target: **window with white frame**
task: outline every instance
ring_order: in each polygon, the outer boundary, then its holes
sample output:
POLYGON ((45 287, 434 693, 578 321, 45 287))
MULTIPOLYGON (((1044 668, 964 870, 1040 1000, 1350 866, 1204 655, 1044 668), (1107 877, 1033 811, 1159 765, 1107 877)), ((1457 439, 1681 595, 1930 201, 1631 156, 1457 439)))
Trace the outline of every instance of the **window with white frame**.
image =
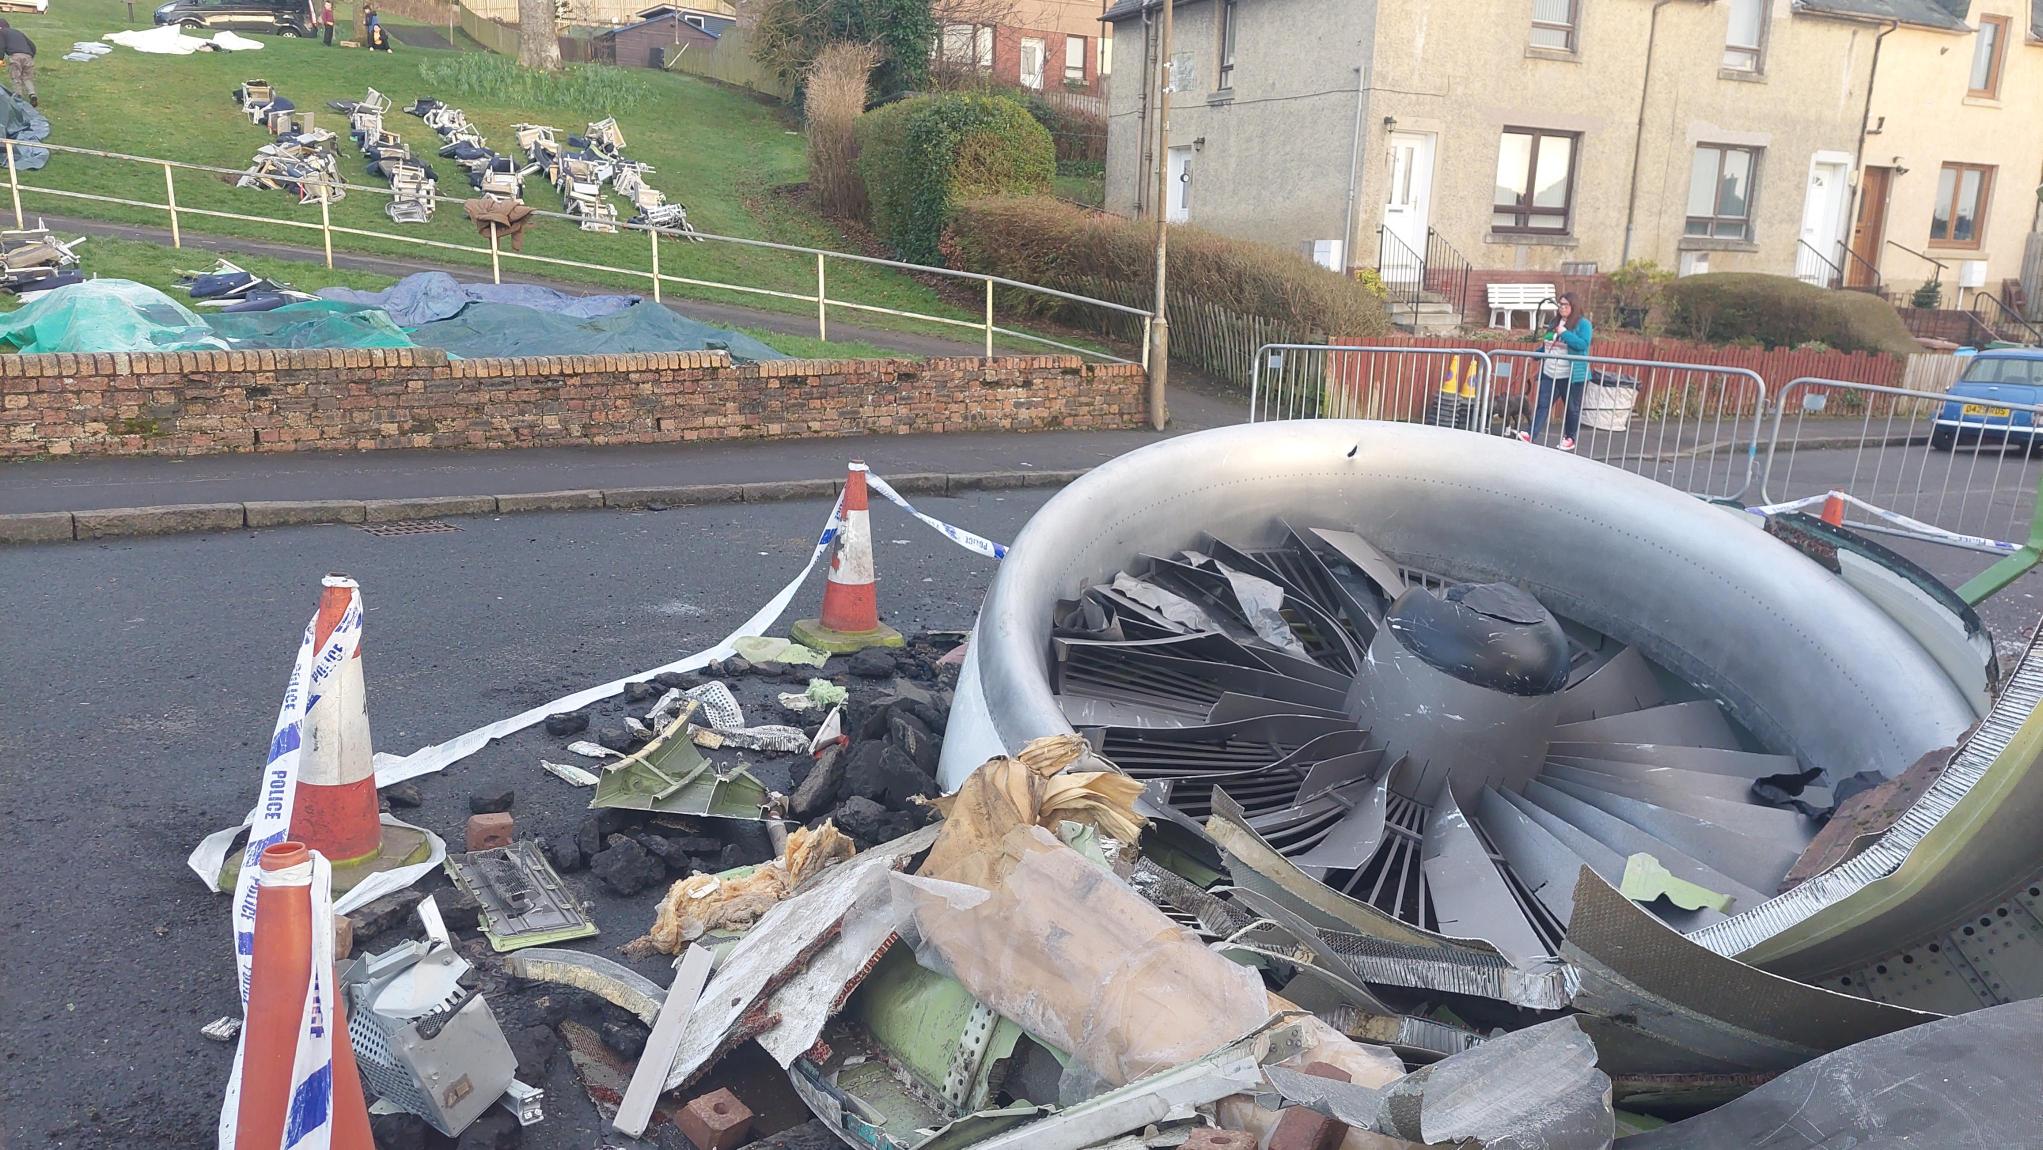
POLYGON ((1532 47, 1571 52, 1576 51, 1578 0, 1532 0, 1532 25, 1529 43, 1532 47))
POLYGON ((973 67, 983 71, 991 69, 993 52, 993 27, 959 23, 945 25, 942 29, 940 59, 942 63, 958 68, 973 67))
POLYGON ((1756 73, 1763 71, 1765 39, 1769 0, 1731 0, 1726 6, 1728 19, 1722 66, 1729 70, 1756 73))
POLYGON ((1758 149, 1712 144, 1698 144, 1693 155, 1685 232, 1688 236, 1749 241, 1753 238, 1751 218, 1760 153, 1758 149))
POLYGON ((1217 78, 1217 90, 1230 90, 1235 60, 1237 41, 1237 0, 1221 0, 1217 78))
POLYGON ((1085 81, 1085 66, 1087 39, 1082 36, 1066 36, 1064 43, 1065 52, 1064 71, 1064 79, 1067 84, 1083 85, 1085 81))
POLYGON ((1019 56, 1019 82, 1022 87, 1034 91, 1041 91, 1044 85, 1047 57, 1046 42, 1039 38, 1025 38, 1021 41, 1019 56))

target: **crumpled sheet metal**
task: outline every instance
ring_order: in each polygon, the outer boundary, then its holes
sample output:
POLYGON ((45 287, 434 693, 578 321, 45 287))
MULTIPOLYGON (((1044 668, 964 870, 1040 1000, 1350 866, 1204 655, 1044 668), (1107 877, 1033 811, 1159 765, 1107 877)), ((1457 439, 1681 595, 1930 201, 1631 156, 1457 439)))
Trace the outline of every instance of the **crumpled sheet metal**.
POLYGON ((765 1004, 769 995, 792 979, 838 932, 849 911, 875 889, 883 889, 891 873, 933 843, 937 828, 929 826, 827 869, 765 914, 726 955, 688 1020, 663 1087, 667 1091, 687 1085, 732 1045, 770 1029, 775 1022, 765 1004))
POLYGON ((827 1022, 838 1014, 872 968, 896 941, 891 910, 891 888, 875 883, 850 906, 838 937, 821 950, 803 969, 771 995, 769 1011, 780 1020, 773 1028, 758 1036, 757 1043, 785 1069, 815 1046, 827 1022))
POLYGON ((1571 1018, 1560 1018, 1507 1034, 1420 1069, 1378 1090, 1316 1077, 1277 1066, 1265 1070, 1271 1086, 1288 1099, 1339 1119, 1354 1128, 1425 1144, 1452 1144, 1474 1139, 1490 1150, 1601 1150, 1610 1146, 1616 1134, 1610 1079, 1597 1069, 1595 1047, 1571 1018))
POLYGON ((1920 1147, 1942 1150, 1990 1150, 2037 1145, 2043 1126, 2043 1000, 2033 999, 1933 1021, 1847 1047, 1790 1070, 1749 1094, 1693 1118, 1626 1138, 1625 1150, 1827 1150, 1920 1147))
MULTIPOLYGON (((1746 1070, 1779 1071, 1856 1042, 1926 1022, 1938 1017, 1805 985, 1716 954, 1665 926, 1585 867, 1574 892, 1575 911, 1562 947, 1563 955, 1579 973, 1580 988, 1572 1004, 1576 1009, 1624 1023, 1671 1044, 1746 1070)), ((1666 1066, 1639 1066, 1624 1069, 1666 1072, 1666 1066)))

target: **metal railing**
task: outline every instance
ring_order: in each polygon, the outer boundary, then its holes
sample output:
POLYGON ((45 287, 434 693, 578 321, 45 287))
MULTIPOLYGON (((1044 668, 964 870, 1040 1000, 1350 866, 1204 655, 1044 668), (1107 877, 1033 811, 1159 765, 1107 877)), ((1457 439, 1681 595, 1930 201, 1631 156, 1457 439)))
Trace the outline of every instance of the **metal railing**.
POLYGON ((1466 308, 1467 290, 1473 269, 1469 260, 1433 228, 1428 227, 1426 251, 1422 270, 1425 290, 1438 294, 1453 305, 1457 316, 1466 308))
POLYGON ((1378 228, 1379 241, 1378 275, 1387 297, 1386 302, 1393 321, 1401 311, 1409 311, 1412 324, 1416 327, 1425 288, 1425 262, 1422 256, 1384 226, 1378 228))
POLYGON ((2027 461, 2034 447, 2035 428, 2043 427, 2043 405, 2007 402, 1975 403, 1945 394, 1805 376, 1791 381, 1780 391, 1766 448, 1761 499, 1770 506, 1842 491, 1881 509, 1885 516, 1853 506, 1844 520, 1853 529, 2006 556, 2029 546, 2036 509, 2037 473, 2027 461), (1807 434, 1811 417, 1828 422, 1819 434, 1807 434))
POLYGON ((1835 289, 1843 283, 1842 269, 1807 241, 1798 238, 1796 277, 1805 281, 1827 289, 1835 289))
POLYGON ((1548 355, 1537 350, 1492 351, 1496 374, 1492 382, 1489 419, 1505 430, 1549 447, 1566 447, 1581 454, 1707 498, 1739 498, 1754 486, 1757 476, 1757 443, 1767 402, 1768 386, 1758 374, 1745 368, 1596 356, 1548 355), (1547 374, 1565 367, 1564 376, 1547 374))
POLYGON ((1986 329, 2004 341, 2034 345, 2043 345, 2043 328, 2025 319, 1995 296, 1983 290, 1974 292, 1972 311, 1986 329))
POLYGON ((1490 353, 1476 348, 1418 348, 1289 343, 1270 343, 1258 347, 1251 370, 1248 422, 1284 419, 1345 418, 1414 422, 1478 431, 1488 431, 1489 386, 1494 373, 1490 353))
MULTIPOLYGON (((598 273, 648 288, 657 303, 666 284, 815 304, 817 338, 827 341, 832 310, 881 315, 980 332, 985 356, 992 358, 997 335, 1091 358, 1147 366, 1151 312, 1143 309, 997 276, 802 246, 618 221, 616 239, 621 246, 627 233, 639 234, 649 250, 649 266, 633 268, 503 249, 493 228, 484 246, 344 225, 332 221, 333 191, 392 198, 392 188, 315 179, 305 181, 322 192, 316 203, 299 205, 319 213, 316 221, 241 213, 178 202, 176 173, 203 173, 212 177, 240 177, 244 170, 39 142, 18 146, 138 165, 161 171, 164 200, 112 196, 23 182, 15 162, 16 141, 2 140, 15 228, 27 227, 23 195, 120 206, 166 213, 174 247, 183 248, 183 223, 190 218, 229 220, 319 239, 326 268, 334 267, 334 237, 351 237, 487 258, 492 283, 502 283, 504 261, 598 273), (998 324, 994 304, 994 287, 1037 294, 1140 319, 1143 339, 1139 362, 998 324), (833 262, 884 267, 981 285, 984 312, 970 319, 858 302, 828 295, 829 265, 833 262), (661 270, 661 237, 686 243, 701 242, 788 253, 814 260, 814 291, 794 291, 672 274, 661 270)), ((531 215, 580 229, 580 217, 536 208, 531 215)), ((464 200, 436 194, 434 202, 459 210, 464 200)))
POLYGON ((1843 241, 1838 241, 1838 248, 1844 273, 1842 284, 1847 289, 1865 291, 1885 297, 1884 279, 1877 265, 1860 256, 1843 241))

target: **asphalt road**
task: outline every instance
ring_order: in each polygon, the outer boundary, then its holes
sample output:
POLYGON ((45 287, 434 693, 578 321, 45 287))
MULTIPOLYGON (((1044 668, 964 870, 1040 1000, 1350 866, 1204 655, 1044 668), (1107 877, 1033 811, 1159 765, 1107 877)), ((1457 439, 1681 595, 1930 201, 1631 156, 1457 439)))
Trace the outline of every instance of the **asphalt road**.
MULTIPOLYGON (((370 716, 380 748, 402 753, 587 685, 658 664, 713 643, 797 571, 827 510, 821 502, 463 518, 457 531, 389 539, 337 526, 0 548, 0 700, 0 848, 0 1144, 13 1148, 208 1145, 232 1050, 199 1037, 199 1026, 235 1011, 224 898, 206 892, 182 862, 198 839, 246 810, 296 641, 326 571, 348 571, 364 585, 370 716)), ((888 507, 873 512, 885 609, 903 631, 968 627, 993 567, 888 507)), ((562 741, 530 730, 420 783, 427 803, 410 818, 457 839, 472 790, 514 785, 521 835, 562 834, 580 822, 585 797, 536 768, 562 741)), ((603 1130, 562 1058, 546 1079, 548 1119, 524 1141, 533 1150, 584 1150, 602 1144, 603 1130)), ((1007 541, 1051 492, 1026 490, 925 501, 925 511, 1007 541)), ((581 874, 568 881, 594 904, 603 934, 590 945, 607 955, 646 928, 654 895, 619 901, 581 874)), ((2030 575, 1985 608, 2005 650, 2016 648, 2036 621, 2038 577, 2030 575)), ((1985 566, 1985 557, 1905 542, 1897 547, 1954 583, 1985 566)), ((813 610, 820 573, 796 603, 813 610)))
MULTIPOLYGON (((799 570, 829 508, 817 502, 642 512, 559 513, 463 519, 456 532, 386 539, 338 526, 0 549, 1 617, 0 850, 0 1145, 15 1147, 209 1146, 232 1049, 201 1038, 199 1026, 235 1011, 225 898, 207 892, 183 864, 193 844, 246 812, 296 644, 326 571, 348 571, 364 585, 370 717, 379 748, 402 753, 585 686, 656 665, 716 642, 799 570)), ((885 610, 902 631, 968 628, 994 566, 888 507, 873 512, 885 610)), ((414 820, 458 842, 471 790, 514 784, 521 835, 572 832, 587 796, 539 771, 538 757, 571 758, 535 729, 419 782, 428 799, 414 820)), ((546 1083, 548 1122, 527 1132, 526 1148, 584 1150, 602 1143, 594 1113, 560 1058, 546 1083)), ((1047 490, 926 500, 928 513, 1002 540, 1011 539, 1047 490)), ((598 948, 609 954, 649 926, 652 891, 625 906, 604 898, 584 872, 569 881, 597 902, 598 948)), ((796 604, 812 612, 820 594, 820 571, 796 604)))

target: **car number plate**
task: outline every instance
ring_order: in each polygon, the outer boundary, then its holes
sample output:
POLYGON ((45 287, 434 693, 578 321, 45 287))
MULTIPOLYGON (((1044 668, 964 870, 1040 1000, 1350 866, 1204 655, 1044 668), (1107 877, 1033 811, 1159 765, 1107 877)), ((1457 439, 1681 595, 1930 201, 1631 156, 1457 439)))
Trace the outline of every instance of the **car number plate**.
POLYGON ((1962 406, 1962 414, 1969 416, 1982 416, 1998 418, 2005 418, 2010 416, 2012 409, 2004 407, 1991 407, 1984 405, 1967 403, 1962 406))

